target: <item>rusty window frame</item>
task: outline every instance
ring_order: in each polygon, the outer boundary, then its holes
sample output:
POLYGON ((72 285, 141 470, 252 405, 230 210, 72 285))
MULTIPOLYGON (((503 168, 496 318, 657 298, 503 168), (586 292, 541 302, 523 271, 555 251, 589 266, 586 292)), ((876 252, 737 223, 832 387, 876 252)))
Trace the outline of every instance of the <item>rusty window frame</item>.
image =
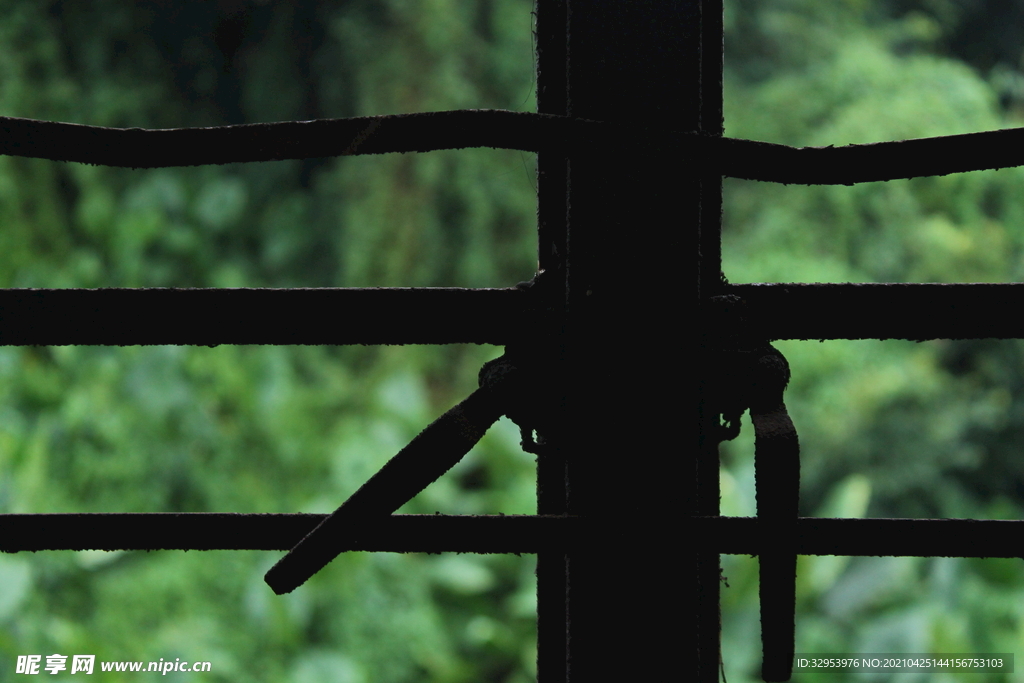
MULTIPOLYGON (((538 114, 480 110, 162 131, 112 129, 11 118, 0 119, 0 154, 140 168, 489 146, 539 153, 539 262, 558 286, 545 292, 522 289, 188 289, 0 290, 3 345, 125 344, 530 343, 543 336, 547 352, 567 369, 566 385, 545 388, 565 398, 569 431, 538 464, 538 516, 392 516, 374 523, 374 532, 352 551, 538 552, 538 678, 544 681, 593 680, 592 672, 717 680, 719 668, 719 553, 758 554, 765 539, 761 520, 719 516, 718 420, 702 394, 715 375, 705 362, 715 347, 707 341, 683 363, 636 360, 645 349, 628 326, 608 328, 602 321, 611 315, 665 333, 663 308, 678 305, 674 253, 655 244, 646 252, 653 265, 624 274, 605 268, 614 252, 596 227, 607 211, 629 204, 629 192, 616 196, 616 187, 644 188, 647 202, 628 208, 664 245, 681 245, 680 230, 696 259, 697 295, 688 308, 706 334, 723 322, 710 308, 712 297, 735 296, 747 303, 747 331, 765 339, 1024 338, 1024 321, 984 318, 980 310, 1024 304, 1024 285, 847 285, 726 285, 721 278, 721 176, 787 183, 842 184, 1024 165, 1024 129, 830 149, 800 149, 721 137, 722 1, 618 3, 611 0, 537 0, 538 114), (674 477, 600 459, 633 447, 640 451, 678 448, 671 438, 631 428, 654 413, 650 404, 608 391, 603 373, 620 380, 636 363, 659 372, 629 386, 654 391, 682 385, 697 387, 699 448, 675 460, 654 461, 674 477), (636 549, 657 549, 681 522, 686 560, 676 567, 623 555, 636 549), (632 175, 650 173, 635 160, 688 164, 671 187, 630 185, 632 175), (598 101, 609 80, 636 96, 628 103, 598 101), (624 485, 616 496, 601 497, 611 469, 624 485), (872 316, 870 311, 895 306, 908 313, 895 320, 872 316), (341 329, 321 311, 345 309, 348 326, 341 329), (662 628, 665 611, 682 620, 679 630, 662 628), (622 164, 595 169, 595 154, 605 155, 622 164), (655 230, 674 205, 669 228, 655 230)), ((95 514, 2 514, 3 550, 226 549, 288 550, 327 515, 199 513, 95 514)), ((798 554, 1016 557, 1005 540, 1021 521, 796 519, 792 540, 798 554)))
MULTIPOLYGON (((514 287, 497 289, 433 288, 247 288, 225 289, 174 288, 0 289, 0 345, 418 344, 469 343, 503 345, 526 343, 554 307, 536 291, 514 287), (344 324, 340 324, 328 311, 345 311, 344 324)), ((119 129, 0 116, 0 154, 137 169, 491 146, 537 152, 543 145, 556 152, 566 147, 560 141, 591 136, 566 131, 566 119, 486 109, 419 114, 165 130, 119 129)), ((329 516, 321 514, 161 513, 0 514, 3 552, 50 550, 290 550, 329 516)), ((564 514, 564 506, 558 515, 398 515, 372 520, 372 533, 347 546, 346 550, 382 552, 561 553, 571 546, 578 520, 564 514)), ((563 660, 544 676, 551 680, 568 652, 564 645, 544 649, 543 659, 563 660)), ((542 500, 557 499, 557 474, 541 495, 542 500)), ((546 611, 547 621, 564 620, 557 609, 546 611)), ((551 254, 564 249, 538 249, 551 254)))
MULTIPOLYGON (((759 581, 763 657, 761 675, 764 681, 790 681, 793 665, 795 603, 771 605, 770 595, 794 596, 795 569, 780 572, 763 561, 780 548, 795 555, 960 557, 1021 557, 1010 537, 1021 530, 1024 521, 957 519, 842 519, 797 517, 797 493, 791 502, 794 511, 789 520, 765 518, 758 500, 758 517, 721 517, 718 502, 718 444, 726 438, 721 421, 729 422, 713 389, 729 375, 727 369, 698 363, 699 442, 695 470, 698 490, 689 524, 693 535, 699 606, 696 615, 698 633, 720 634, 718 553, 757 555, 761 566, 759 581)), ((721 224, 702 222, 698 243, 698 317, 705 335, 699 357, 713 363, 729 358, 729 336, 768 343, 775 340, 900 339, 919 341, 938 339, 1024 338, 1024 321, 992 312, 1015 310, 1024 303, 1024 284, 786 283, 729 284, 721 268, 721 224), (883 315, 880 311, 898 311, 900 315, 883 315)), ((709 162, 730 177, 789 184, 852 184, 1022 166, 1024 157, 1017 146, 1024 141, 1024 127, 940 137, 838 147, 801 148, 720 138, 709 162)), ((695 672, 701 682, 719 680, 713 664, 721 665, 719 639, 701 636, 694 652, 695 672)), ((793 481, 772 481, 779 474, 755 464, 758 492, 793 485, 793 481)))

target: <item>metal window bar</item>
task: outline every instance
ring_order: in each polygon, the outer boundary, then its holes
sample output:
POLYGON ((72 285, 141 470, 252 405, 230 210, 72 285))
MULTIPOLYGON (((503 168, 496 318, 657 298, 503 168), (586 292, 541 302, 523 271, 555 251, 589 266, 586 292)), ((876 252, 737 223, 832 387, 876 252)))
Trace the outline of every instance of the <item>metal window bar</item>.
MULTIPOLYGON (((799 452, 791 422, 788 435, 780 422, 759 427, 752 400, 745 396, 742 404, 754 417, 757 518, 723 517, 706 492, 718 493, 718 444, 733 436, 736 393, 755 392, 750 384, 763 381, 765 368, 739 363, 747 382, 736 381, 734 364, 757 343, 770 349, 769 341, 780 339, 913 339, 1021 338, 1024 325, 993 311, 1009 310, 1024 294, 1024 284, 767 284, 729 285, 721 271, 721 224, 701 221, 697 247, 699 324, 704 335, 697 362, 699 443, 695 466, 697 491, 689 521, 697 574, 696 591, 701 597, 696 616, 698 634, 721 632, 720 613, 716 613, 719 577, 709 571, 721 553, 759 555, 759 591, 763 656, 761 674, 764 681, 788 681, 793 673, 796 555, 971 557, 1022 557, 1009 531, 1024 529, 1024 521, 953 519, 838 519, 798 518, 799 452)), ((728 176, 774 182, 805 184, 845 184, 936 175, 1024 165, 1024 156, 994 145, 1021 141, 1024 128, 982 133, 842 147, 796 149, 764 143, 753 146, 725 138, 706 143, 719 153, 710 164, 728 176)), ((699 681, 717 681, 717 673, 708 670, 721 645, 710 637, 699 640, 694 653, 699 681)))
MULTIPOLYGON (((127 344, 280 344, 537 343, 566 381, 533 387, 537 396, 554 395, 565 409, 538 462, 538 516, 394 516, 369 521, 353 551, 538 552, 538 678, 543 681, 687 677, 717 681, 719 666, 719 553, 757 554, 778 547, 759 520, 718 515, 718 413, 703 399, 716 378, 706 362, 719 347, 687 348, 675 297, 684 233, 697 259, 697 324, 706 334, 729 320, 711 315, 711 297, 734 296, 745 303, 748 333, 764 339, 1024 337, 1024 325, 1009 318, 983 319, 977 312, 1024 301, 1024 285, 726 285, 720 280, 721 176, 787 183, 842 184, 1024 165, 1024 129, 840 148, 800 149, 721 137, 722 9, 720 0, 632 3, 605 0, 537 0, 537 114, 479 110, 176 130, 124 130, 0 117, 0 154, 142 168, 489 146, 539 152, 539 265, 557 284, 553 289, 198 289, 0 290, 0 345, 127 344), (673 395, 696 375, 700 443, 694 457, 680 452, 672 430, 680 408, 673 395), (673 522, 683 521, 684 561, 680 564, 673 522), (897 317, 871 314, 894 305, 905 313, 897 317), (680 629, 665 628, 666 618, 685 620, 680 629), (341 323, 324 313, 343 309, 341 323)), ((0 514, 0 550, 106 549, 290 549, 327 516, 302 514, 0 514)), ((794 519, 788 541, 794 554, 1018 556, 1005 540, 1022 522, 958 520, 860 520, 794 519)), ((765 678, 786 680, 791 664, 766 647, 765 678)), ((781 585, 793 577, 761 577, 781 585)))

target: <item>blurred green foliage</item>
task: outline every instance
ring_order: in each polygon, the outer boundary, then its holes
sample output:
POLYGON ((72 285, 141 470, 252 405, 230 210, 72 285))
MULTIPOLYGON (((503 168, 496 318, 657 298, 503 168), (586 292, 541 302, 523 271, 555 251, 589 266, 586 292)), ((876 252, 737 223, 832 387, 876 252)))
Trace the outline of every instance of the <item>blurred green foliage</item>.
MULTIPOLYGON (((428 423, 475 388, 477 369, 500 348, 457 345, 446 347, 0 347, 0 512, 147 511, 330 512, 428 423)), ((136 171, 0 156, 0 287, 172 287, 507 286, 532 277, 537 262, 532 156, 506 150, 477 149, 408 154, 136 171)), ((263 0, 209 3, 1 1, 0 10, 0 115, 121 127, 168 128, 475 108, 534 110, 530 0, 290 2, 263 0)), ((534 678, 536 650, 534 557, 345 553, 292 595, 276 597, 262 579, 280 552, 27 552, 0 556, 0 681, 12 677, 17 654, 95 654, 98 660, 210 660, 210 674, 167 674, 168 681, 494 681, 517 683, 534 678)), ((535 460, 519 449, 517 429, 503 418, 457 467, 401 509, 400 513, 535 514, 535 460)), ((101 673, 105 680, 128 680, 132 674, 101 673)))
MULTIPOLYGON (((923 517, 1020 519, 1024 502, 1024 464, 1019 456, 1024 427, 1024 350, 1018 340, 933 341, 778 341, 794 373, 785 399, 800 435, 802 460, 801 515, 831 517, 923 517)), ((1024 125, 1017 103, 1006 94, 1021 77, 1024 31, 1007 29, 1006 7, 995 2, 726 0, 725 135, 802 146, 837 145, 948 135, 1024 125), (1002 58, 975 48, 999 37, 1002 58)), ((1024 169, 1012 169, 850 186, 787 186, 726 179, 722 269, 732 282, 1024 282, 1024 169)), ((796 652, 1013 653, 1024 641, 1024 564, 1018 559, 799 557, 796 652)), ((723 555, 723 652, 729 682, 759 680, 760 658, 756 559, 723 555)), ((723 445, 722 514, 754 515, 752 427, 746 421, 740 438, 723 445)), ((913 677, 913 681, 1012 680, 1002 675, 938 674, 913 677)), ((847 680, 840 674, 795 674, 793 681, 847 680)), ((912 680, 909 674, 889 677, 858 674, 849 680, 912 680)))

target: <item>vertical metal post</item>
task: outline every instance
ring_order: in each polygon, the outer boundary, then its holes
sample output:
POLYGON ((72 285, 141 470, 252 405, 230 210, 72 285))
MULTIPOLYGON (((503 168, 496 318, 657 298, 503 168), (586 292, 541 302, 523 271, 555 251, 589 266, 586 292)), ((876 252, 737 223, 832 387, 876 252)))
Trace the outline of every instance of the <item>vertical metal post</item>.
MULTIPOLYGON (((710 683, 717 681, 721 658, 720 640, 721 614, 720 556, 716 553, 696 553, 697 593, 696 617, 697 681, 710 683)), ((700 131, 706 135, 721 136, 723 132, 722 87, 724 53, 723 0, 701 0, 701 92, 700 131)), ((703 358, 705 348, 695 351, 695 385, 698 389, 698 442, 695 475, 697 489, 694 496, 693 513, 699 516, 718 516, 720 512, 720 472, 719 441, 717 437, 718 414, 705 414, 701 402, 708 379, 706 373, 710 366, 703 358)), ((698 258, 698 303, 716 294, 721 286, 722 176, 703 173, 700 180, 700 215, 697 250, 698 258)), ((698 316, 697 329, 707 329, 698 316)))
MULTIPOLYGON (((537 555, 538 627, 538 683, 562 683, 567 680, 567 559, 565 553, 541 552, 537 555)), ((557 282, 554 289, 565 292, 566 258, 567 157, 542 153, 538 157, 538 265, 557 282)), ((536 0, 537 96, 538 113, 567 115, 566 65, 567 28, 565 0, 536 0)), ((538 494, 538 514, 565 515, 567 498, 566 465, 567 439, 542 433, 546 447, 538 458, 537 476, 538 494)), ((560 323, 564 326, 564 311, 560 323)))
MULTIPOLYGON (((555 193, 564 195, 566 307, 565 336, 567 426, 560 452, 566 455, 567 512, 585 516, 606 532, 600 546, 572 551, 565 557, 567 679, 576 683, 598 680, 678 680, 717 671, 717 560, 712 584, 699 595, 710 564, 688 549, 687 516, 707 506, 707 495, 697 499, 696 464, 703 461, 688 441, 689 388, 694 379, 693 336, 685 333, 696 312, 685 290, 694 239, 702 230, 701 199, 716 196, 693 161, 676 157, 602 153, 574 154, 563 177, 561 160, 541 158, 540 233, 556 245, 560 240, 555 193), (705 621, 713 597, 715 621, 705 621), (708 632, 694 642, 693 626, 708 632)), ((720 120, 720 81, 701 93, 702 73, 715 73, 715 66, 701 63, 701 12, 698 0, 565 0, 557 2, 538 1, 539 111, 599 120, 693 131, 720 120), (704 98, 717 98, 719 103, 705 109, 704 98)), ((539 678, 547 683, 558 679, 544 652, 554 643, 544 604, 540 604, 539 678)), ((540 601, 545 601, 561 567, 542 555, 538 567, 540 601)), ((541 470, 542 495, 549 482, 541 470)), ((720 50, 720 32, 712 53, 720 50)), ((717 505, 717 485, 710 495, 717 505)))

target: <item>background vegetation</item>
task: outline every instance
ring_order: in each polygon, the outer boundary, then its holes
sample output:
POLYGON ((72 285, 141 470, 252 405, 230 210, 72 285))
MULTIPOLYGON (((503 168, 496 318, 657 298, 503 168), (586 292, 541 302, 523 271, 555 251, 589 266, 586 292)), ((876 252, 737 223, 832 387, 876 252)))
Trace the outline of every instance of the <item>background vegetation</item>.
MULTIPOLYGON (((726 135, 802 146, 859 143, 954 134, 1022 126, 1024 34, 1020 3, 961 0, 848 0, 826 4, 808 0, 726 0, 726 135)), ((777 341, 794 371, 786 400, 801 438, 802 462, 802 516, 1020 519, 1024 478, 1020 449, 1024 428, 1024 350, 1018 340, 910 341, 777 341)), ((789 187, 734 180, 726 181, 724 271, 731 282, 1020 282, 1024 276, 1023 169, 1006 170, 837 187, 789 187)), ((799 559, 797 652, 1019 653, 1024 642, 1024 565, 1017 559, 803 557, 799 559)), ((724 556, 723 637, 725 672, 730 682, 757 680, 760 664, 756 558, 724 556)), ((723 446, 723 514, 753 515, 753 434, 748 421, 740 438, 723 446)), ((914 680, 1017 680, 994 675, 944 674, 914 680)), ((842 680, 841 676, 797 674, 793 680, 842 680)))
MULTIPOLYGON (((430 421, 474 389, 480 364, 502 353, 498 347, 0 347, 0 512, 150 511, 330 512, 430 421)), ((0 287, 138 287, 511 286, 536 271, 535 197, 528 154, 486 149, 139 171, 0 156, 0 287)), ((472 108, 536 110, 532 86, 531 3, 527 0, 289 2, 277 1, 76 3, 1 0, 0 10, 0 115, 121 127, 169 128, 472 108)), ((0 681, 12 677, 17 654, 95 654, 98 660, 212 661, 209 675, 167 674, 169 680, 337 682, 532 680, 535 663, 535 564, 533 556, 345 554, 293 594, 276 597, 261 578, 281 553, 168 551, 148 553, 44 552, 0 556, 0 681)), ((535 460, 520 450, 516 428, 503 419, 458 467, 402 509, 401 513, 535 513, 535 460)), ((344 311, 324 311, 344 324, 344 311)))

